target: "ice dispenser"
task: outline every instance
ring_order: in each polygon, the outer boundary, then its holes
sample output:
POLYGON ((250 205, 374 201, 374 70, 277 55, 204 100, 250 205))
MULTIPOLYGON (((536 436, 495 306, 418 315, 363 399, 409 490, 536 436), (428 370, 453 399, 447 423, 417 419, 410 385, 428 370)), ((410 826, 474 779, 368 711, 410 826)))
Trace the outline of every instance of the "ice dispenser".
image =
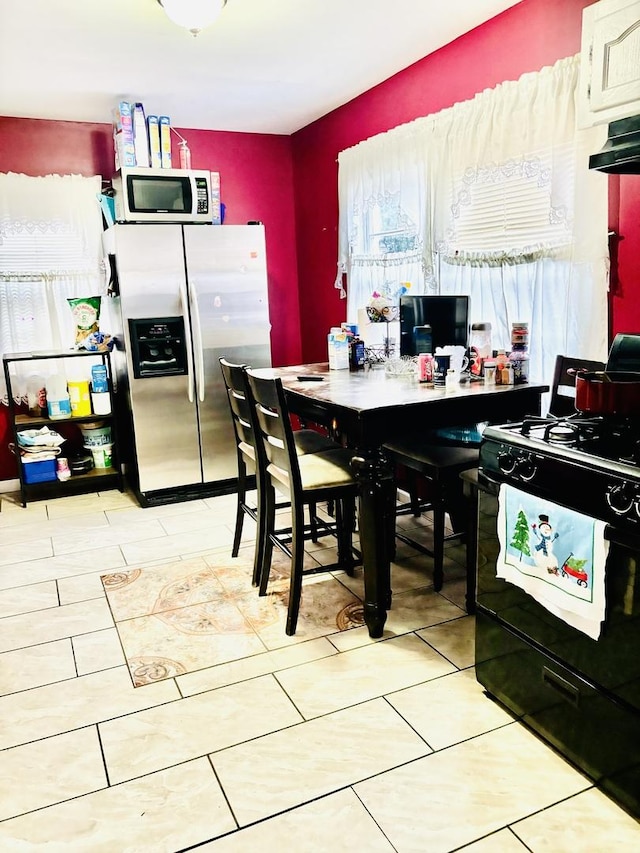
POLYGON ((129 319, 129 329, 132 348, 132 364, 135 378, 150 378, 158 376, 178 375, 187 373, 186 347, 183 317, 172 317, 168 318, 129 319))

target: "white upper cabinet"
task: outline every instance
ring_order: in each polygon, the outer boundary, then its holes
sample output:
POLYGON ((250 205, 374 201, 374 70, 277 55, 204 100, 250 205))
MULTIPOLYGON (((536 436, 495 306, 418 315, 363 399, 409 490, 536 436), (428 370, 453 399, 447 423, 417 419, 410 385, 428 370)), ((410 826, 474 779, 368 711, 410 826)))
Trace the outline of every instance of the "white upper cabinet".
POLYGON ((582 41, 578 111, 578 122, 580 127, 587 127, 640 114, 640 0, 600 0, 583 10, 582 41))

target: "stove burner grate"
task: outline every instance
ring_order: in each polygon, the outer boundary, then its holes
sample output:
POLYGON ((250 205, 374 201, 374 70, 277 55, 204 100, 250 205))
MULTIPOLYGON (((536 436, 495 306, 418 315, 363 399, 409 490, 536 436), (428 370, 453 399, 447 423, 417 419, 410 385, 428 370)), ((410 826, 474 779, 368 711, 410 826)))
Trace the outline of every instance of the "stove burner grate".
POLYGON ((525 418, 522 424, 521 431, 523 435, 534 435, 546 443, 557 444, 573 447, 577 447, 588 441, 593 441, 601 436, 603 427, 602 419, 596 418, 585 418, 581 416, 557 417, 550 415, 545 417, 532 415, 525 418))

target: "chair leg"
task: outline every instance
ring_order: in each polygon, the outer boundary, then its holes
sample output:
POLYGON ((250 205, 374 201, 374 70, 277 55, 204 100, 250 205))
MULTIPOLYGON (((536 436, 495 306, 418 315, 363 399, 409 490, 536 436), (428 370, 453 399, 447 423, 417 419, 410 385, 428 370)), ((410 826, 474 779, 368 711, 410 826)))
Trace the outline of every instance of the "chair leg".
POLYGON ((262 563, 260 567, 259 578, 259 595, 262 596, 266 595, 271 566, 273 550, 273 543, 271 536, 275 530, 275 523, 276 501, 275 491, 271 483, 266 483, 264 491, 264 533, 262 537, 262 563))
POLYGON ((318 540, 317 513, 317 506, 315 502, 309 503, 309 513, 311 536, 311 541, 317 544, 318 540))
POLYGON ((292 537, 291 550, 292 554, 288 609, 286 627, 286 634, 290 636, 294 635, 296 630, 302 591, 302 586, 304 551, 304 505, 297 503, 292 503, 292 537))
POLYGON ((434 590, 439 592, 442 588, 443 582, 444 545, 445 531, 445 505, 444 498, 441 492, 441 484, 433 484, 438 492, 433 502, 433 513, 434 541, 433 554, 434 566, 433 570, 434 590))
POLYGON ((267 513, 267 506, 265 496, 268 487, 263 481, 259 471, 256 474, 257 508, 256 531, 256 539, 254 555, 254 562, 252 578, 252 586, 258 586, 261 580, 262 568, 265 561, 265 555, 266 537, 268 536, 267 513))
POLYGON ((237 493, 236 516, 234 537, 231 556, 235 559, 238 555, 242 535, 244 516, 243 506, 246 502, 246 465, 241 453, 242 452, 238 452, 238 482, 237 493))
POLYGON ((355 499, 352 497, 348 497, 336 502, 337 541, 338 551, 338 563, 346 572, 350 576, 354 576, 354 562, 352 546, 352 535, 355 525, 355 499))
POLYGON ((408 469, 407 474, 407 484, 409 489, 410 503, 412 514, 417 517, 421 515, 418 478, 417 473, 411 469, 408 469))

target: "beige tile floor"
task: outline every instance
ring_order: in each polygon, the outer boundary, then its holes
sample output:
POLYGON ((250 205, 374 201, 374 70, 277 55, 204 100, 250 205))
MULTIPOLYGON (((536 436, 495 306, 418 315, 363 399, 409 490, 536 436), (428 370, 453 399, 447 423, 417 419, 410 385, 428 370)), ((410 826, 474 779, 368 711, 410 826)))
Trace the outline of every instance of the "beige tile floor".
MULTIPOLYGON (((328 573, 307 579, 298 632, 290 639, 283 633, 286 595, 285 562, 278 557, 268 598, 261 600, 247 582, 253 553, 249 528, 239 558, 230 559, 234 506, 231 495, 141 510, 130 495, 111 492, 33 502, 24 510, 13 495, 0 495, 0 850, 93 853, 174 853, 188 849, 226 853, 288 850, 297 853, 464 850, 473 853, 589 853, 640 850, 640 825, 483 693, 473 672, 474 623, 464 612, 464 578, 459 547, 448 550, 445 587, 439 595, 432 590, 429 559, 402 545, 392 569, 394 602, 382 641, 371 641, 361 622, 362 577, 328 573), (100 576, 136 581, 105 593, 100 576), (162 670, 158 656, 180 666, 162 670)), ((307 565, 332 563, 335 553, 328 541, 308 550, 307 565)), ((417 524, 428 538, 428 519, 417 524)))

